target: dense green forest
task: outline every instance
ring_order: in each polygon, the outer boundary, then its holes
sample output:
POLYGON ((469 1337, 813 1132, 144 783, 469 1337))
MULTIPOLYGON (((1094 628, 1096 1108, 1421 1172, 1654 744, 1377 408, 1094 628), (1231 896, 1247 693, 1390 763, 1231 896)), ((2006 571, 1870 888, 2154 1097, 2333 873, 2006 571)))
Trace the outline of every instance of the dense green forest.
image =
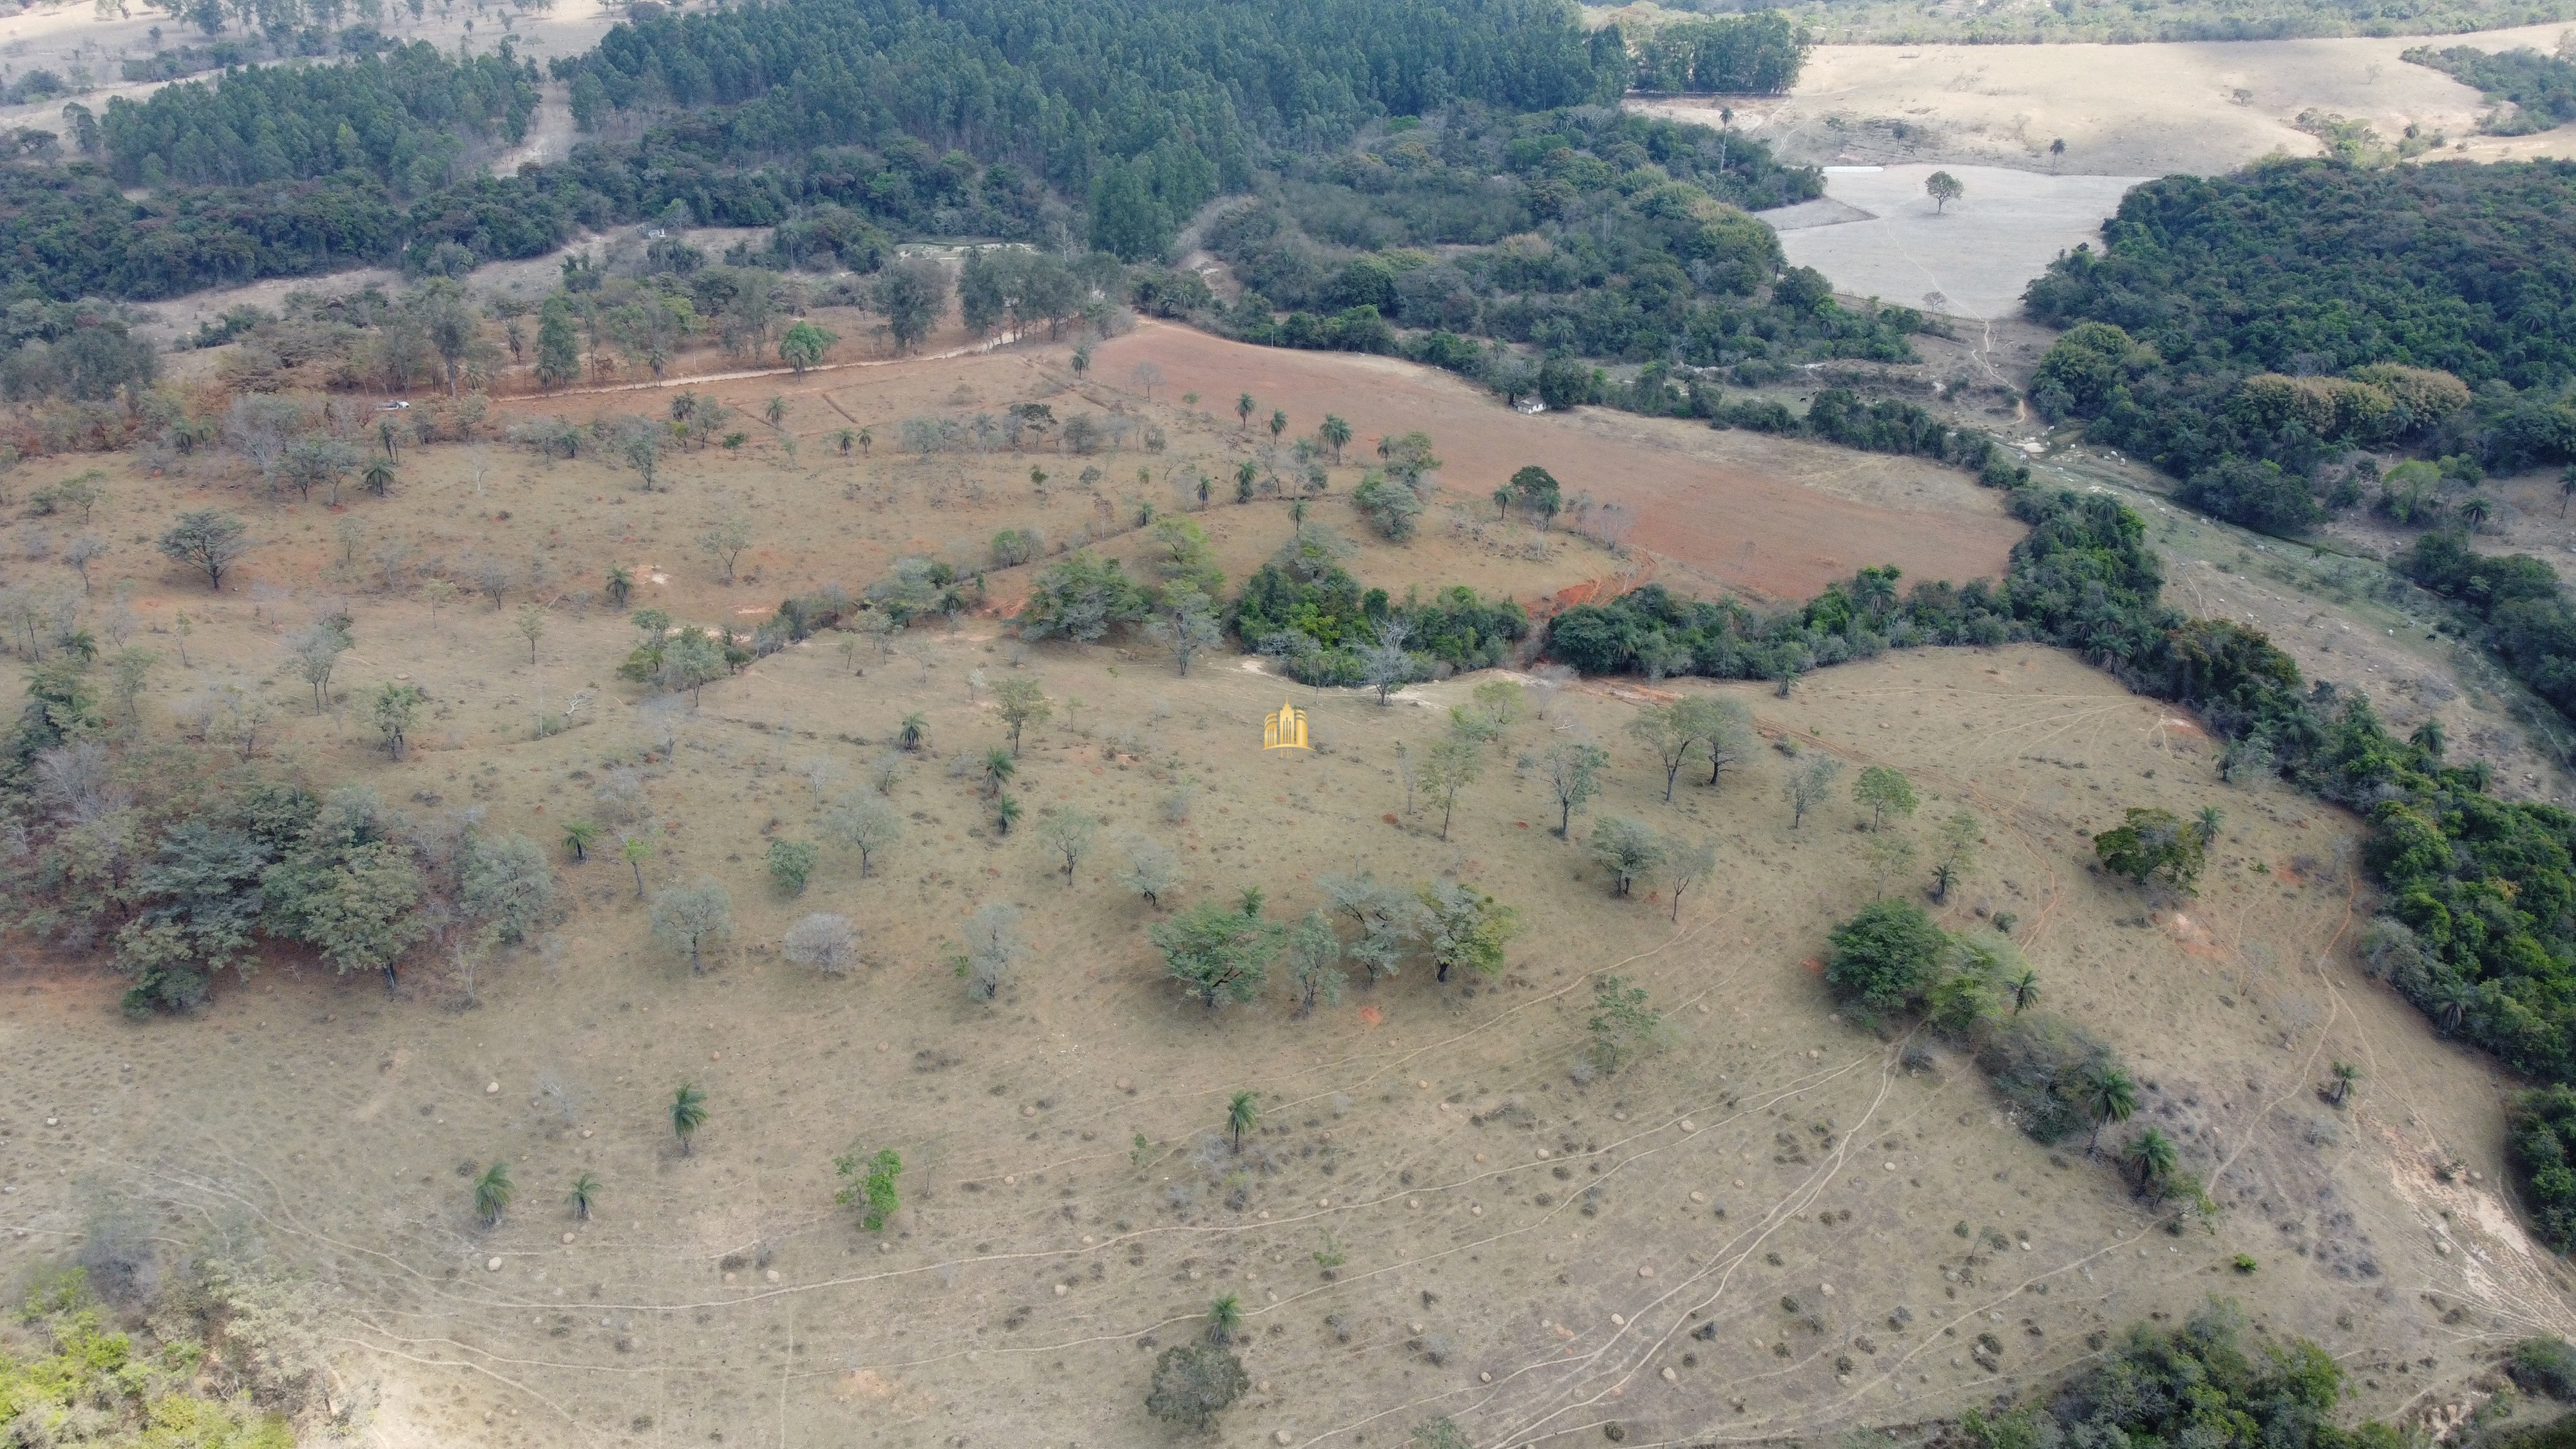
MULTIPOLYGON (((2168 178, 2133 189, 2105 230, 2106 250, 2065 254, 2028 291, 2031 312, 2069 329, 2040 363, 2031 397, 2045 417, 2085 419, 2087 439, 2130 451, 2182 481, 2176 499, 2265 532, 2295 534, 2366 501, 2404 523, 2442 520, 2438 484, 2576 460, 2576 232, 2565 220, 2576 199, 2576 164, 2557 161, 2364 168, 2328 161, 2264 164, 2225 178, 2168 178)), ((2554 577, 2533 597, 2499 601, 2429 563, 2418 579, 2463 601, 2510 668, 2563 711, 2576 710, 2576 632, 2554 577)))
POLYGON ((2483 120, 2479 129, 2490 134, 2521 135, 2546 131, 2576 119, 2576 65, 2565 55, 2549 56, 2527 46, 2495 54, 2463 46, 2438 50, 2421 46, 2403 52, 2403 60, 2435 69, 2479 90, 2499 110, 2483 120))
POLYGON ((1762 144, 1717 130, 1595 108, 1512 115, 1461 104, 1432 124, 1403 127, 1332 156, 1292 158, 1258 194, 1208 225, 1202 242, 1246 283, 1247 294, 1220 315, 1209 303, 1165 309, 1258 343, 1397 352, 1475 375, 1508 393, 1540 393, 1552 406, 1599 400, 1589 369, 1544 369, 1463 339, 1525 344, 1545 355, 1730 367, 1744 384, 1776 380, 1791 362, 1826 357, 1908 360, 1908 335, 1927 324, 1906 308, 1844 309, 1813 270, 1782 271, 1777 236, 1745 212, 1818 196, 1822 178, 1811 168, 1782 166, 1762 144), (1390 327, 1421 329, 1422 336, 1400 341, 1390 327))
POLYGON ((1740 18, 1669 23, 1629 34, 1628 43, 1635 67, 1633 83, 1638 89, 1655 92, 1780 95, 1792 90, 1803 68, 1809 37, 1790 20, 1773 10, 1740 18))
POLYGON ((1986 6, 1948 1, 1927 5, 1918 0, 1793 0, 1777 5, 1761 0, 1661 0, 1672 11, 1714 14, 1752 10, 1781 16, 1809 30, 1819 43, 1919 43, 1940 41, 1993 44, 2267 40, 2303 37, 2424 35, 2462 33, 2543 23, 2576 15, 2570 0, 2273 0, 2257 8, 2228 0, 2053 0, 2047 5, 1986 6))
POLYGON ((1372 121, 1474 102, 1516 112, 1615 99, 1631 66, 1618 31, 1587 33, 1559 0, 1298 0, 1285 4, 1088 0, 932 5, 923 0, 822 0, 639 18, 613 28, 592 53, 556 62, 579 126, 597 136, 565 162, 500 177, 457 175, 465 142, 518 136, 534 99, 511 55, 446 60, 417 46, 332 66, 249 68, 112 108, 101 159, 0 168, 0 249, 11 295, 146 297, 365 260, 442 271, 550 250, 574 228, 663 215, 677 203, 697 223, 770 227, 829 203, 903 231, 1084 243, 1133 259, 1159 254, 1192 210, 1284 157, 1334 150, 1372 121), (117 194, 117 182, 154 188, 140 201, 117 194))
POLYGON ((332 65, 290 64, 230 70, 213 84, 192 81, 165 86, 140 103, 119 96, 109 99, 101 127, 108 169, 120 184, 158 188, 174 183, 245 185, 316 178, 356 170, 381 180, 401 195, 425 194, 447 184, 470 142, 522 139, 538 103, 536 67, 518 61, 507 39, 496 54, 458 59, 422 42, 332 65))

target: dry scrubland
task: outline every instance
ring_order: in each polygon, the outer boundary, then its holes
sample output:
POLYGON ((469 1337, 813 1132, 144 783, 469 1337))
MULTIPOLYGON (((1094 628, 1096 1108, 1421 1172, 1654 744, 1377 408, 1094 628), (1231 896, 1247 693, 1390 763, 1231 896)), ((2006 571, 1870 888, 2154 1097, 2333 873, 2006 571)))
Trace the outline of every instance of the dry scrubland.
MULTIPOLYGON (((2474 137, 2483 102, 2475 90, 2398 57, 2425 37, 2084 45, 1819 46, 1794 91, 1787 99, 1729 101, 1741 126, 1789 159, 1823 164, 1961 162, 2112 176, 2221 173, 2275 151, 2294 156, 2323 154, 2321 143, 2292 123, 2310 108, 2366 121, 2391 138, 2413 123, 2468 147, 2445 153, 2482 160, 2576 154, 2576 127, 2525 137, 2474 137), (2068 143, 2063 157, 2052 158, 2047 148, 2058 138, 2068 143)), ((2501 51, 2525 44, 2549 52, 2569 26, 2556 24, 2439 38, 2435 43, 2501 51)), ((1681 98, 1629 104, 1678 119, 1713 122, 1720 100, 1681 98)))
MULTIPOLYGON (((294 1282, 337 1375, 386 1445, 1160 1443, 1141 1405, 1152 1352, 1196 1334, 1211 1296, 1241 1296, 1253 1388, 1217 1442, 1386 1443, 1439 1412, 1490 1444, 1752 1440, 1924 1422, 2080 1362, 2105 1331, 2233 1293, 2266 1330, 2314 1336, 2354 1369, 2364 1413, 2439 1418, 2513 1337, 2576 1328, 2562 1267, 2525 1244, 2497 1194, 2501 1081, 2352 967, 2349 938, 2367 914, 2351 820, 2283 790, 2222 789, 2194 726, 2047 650, 1922 651, 1817 673, 1790 699, 1730 686, 1794 749, 1904 769, 1928 797, 1910 832, 1964 807, 1986 821, 1980 863, 1941 918, 2007 911, 2055 1009, 2111 1039, 2224 1208, 2211 1230, 2168 1235, 2104 1165, 2030 1144, 1955 1052, 1836 1024, 1813 968, 1826 929, 1874 890, 1846 799, 1791 829, 1779 748, 1663 804, 1656 766, 1623 732, 1648 690, 1547 687, 1461 799, 1449 839, 1394 778, 1396 744, 1426 748, 1477 677, 1416 687, 1389 709, 1210 658, 1184 680, 1150 650, 1013 643, 989 613, 843 653, 827 634, 682 701, 645 702, 609 674, 632 629, 576 599, 612 560, 638 566, 641 601, 708 622, 828 578, 861 585, 900 551, 948 551, 1037 516, 1021 457, 897 459, 821 456, 825 408, 860 422, 1074 393, 1052 359, 1008 354, 723 386, 791 397, 800 461, 767 441, 673 459, 659 494, 585 460, 549 466, 499 444, 411 449, 392 499, 266 509, 208 479, 110 477, 96 598, 165 658, 148 703, 159 730, 228 678, 272 705, 264 751, 422 814, 479 806, 491 826, 551 840, 633 771, 653 888, 713 874, 733 895, 740 932, 704 977, 654 944, 625 863, 561 864, 568 914, 548 942, 463 981, 416 961, 400 994, 283 959, 190 1018, 128 1023, 93 963, 18 955, 0 986, 0 1247, 14 1267, 63 1254, 108 1197, 153 1204, 173 1245, 214 1227, 255 1233, 294 1282), (1454 873, 1517 906, 1526 925, 1499 980, 1436 984, 1423 964, 1301 1020, 1280 993, 1211 1015, 1168 984, 1143 931, 1159 914, 1108 879, 1125 835, 1165 842, 1189 873, 1161 910, 1262 885, 1278 918, 1318 905, 1316 875, 1359 868, 1406 883, 1454 873), (1705 893, 1616 901, 1515 758, 1578 730, 1612 747, 1616 783, 1574 830, 1616 813, 1715 841, 1722 865, 1705 893), (760 864, 769 836, 803 837, 913 711, 930 737, 893 793, 907 832, 870 877, 831 853, 803 898, 775 894, 760 864), (1018 671, 1041 679, 1058 712, 1029 733, 1015 793, 1109 822, 1069 885, 1031 830, 995 836, 959 763, 1004 739, 988 686, 1018 671), (344 693, 407 673, 433 697, 418 751, 396 764, 280 667, 282 632, 337 604, 356 617, 344 693), (2133 803, 2228 812, 2200 898, 2156 899, 2090 873, 2088 836, 2133 803), (209 497, 244 510, 263 546, 219 599, 138 542, 209 497), (1640 983, 1664 1017, 1660 1051, 1612 1075, 1578 1079, 1593 972, 1640 983), (974 1003, 943 961, 966 914, 1013 903, 1031 951, 996 1002, 974 1003), (905 1206, 880 1239, 831 1202, 835 1154, 897 1147, 905 1206), (863 966, 832 980, 775 953, 788 923, 821 908, 859 923, 863 966), (463 599, 431 614, 415 583, 432 554, 510 564, 509 608, 463 599), (734 509, 754 520, 756 581, 726 588, 690 540, 734 509), (1263 757, 1258 719, 1288 693, 1313 710, 1317 753, 1263 757), (503 1159, 522 1189, 500 1228, 477 1225, 466 1175, 503 1159), (533 550, 552 581, 535 665, 515 624, 533 550), (708 1122, 682 1156, 665 1111, 680 1081, 706 1090, 708 1122), (1240 1155, 1212 1136, 1241 1089, 1262 1105, 1240 1155), (580 1172, 599 1180, 597 1218, 575 1224, 560 1196, 580 1172), (2364 1071, 2345 1109, 2317 1095, 2335 1059, 2364 1071), (531 722, 590 690, 572 730, 536 741, 531 722), (384 589, 380 541, 410 547, 384 589)), ((1529 598, 1629 568, 1594 546, 1479 525, 1485 458, 1638 461, 1565 476, 1640 499, 1639 543, 1663 544, 1651 506, 1727 529, 1965 528, 1993 551, 1915 574, 1989 570, 2004 541, 1994 515, 1905 498, 1892 462, 1763 443, 1591 413, 1520 419, 1413 369, 1239 348, 1153 327, 1098 349, 1095 377, 1159 357, 1173 387, 1434 431, 1459 510, 1408 550, 1368 545, 1352 566, 1369 583, 1469 581, 1529 598), (1763 461, 1803 467, 1803 485, 1762 481, 1763 461)), ((1157 404, 1167 453, 1099 459, 1106 473, 1231 457, 1233 428, 1157 404)), ((1236 576, 1288 533, 1284 504, 1206 515, 1236 576)), ((1055 537, 1099 515, 1079 487, 1047 505, 1055 537)), ((1779 576, 1795 588, 1865 560, 1816 557, 1779 576)), ((572 397, 511 410, 631 406, 656 394, 572 397)), ((61 459, 20 470, 30 491, 74 469, 61 459)))

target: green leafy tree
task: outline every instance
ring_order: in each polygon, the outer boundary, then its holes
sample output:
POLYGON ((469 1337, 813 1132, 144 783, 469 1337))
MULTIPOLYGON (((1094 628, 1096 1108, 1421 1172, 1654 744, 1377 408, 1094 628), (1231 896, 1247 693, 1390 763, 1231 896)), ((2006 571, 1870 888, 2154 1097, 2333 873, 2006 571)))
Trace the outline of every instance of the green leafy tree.
POLYGON ((1946 937, 1917 907, 1904 901, 1878 899, 1830 932, 1832 951, 1825 970, 1826 985, 1839 998, 1874 1014, 1895 1014, 1909 1009, 1920 1002, 1937 977, 1946 937))
POLYGON ((164 556, 207 575, 211 589, 220 590, 223 575, 250 549, 245 527, 238 518, 218 510, 204 509, 187 511, 159 537, 157 548, 164 556))
POLYGON ((897 1150, 888 1147, 868 1156, 857 1149, 835 1159, 836 1173, 844 1181, 834 1200, 841 1205, 859 1207, 863 1229, 870 1232, 882 1232, 899 1207, 897 1183, 903 1164, 897 1150))
POLYGON ((1915 811, 1919 803, 1909 781, 1899 772, 1882 764, 1864 767, 1855 783, 1854 798, 1858 803, 1872 810, 1872 830, 1883 830, 1888 815, 1909 816, 1915 811))
POLYGON ((946 272, 936 263, 925 259, 898 263, 883 269, 873 287, 873 299, 877 311, 886 318, 885 326, 898 354, 909 351, 931 332, 945 307, 949 288, 946 272))
POLYGON ((1839 761, 1826 757, 1818 757, 1802 768, 1792 771, 1783 789, 1793 808, 1793 829, 1802 825, 1804 814, 1828 797, 1832 782, 1840 773, 1841 765, 1839 761))
POLYGON ((1023 730, 1030 724, 1045 722, 1052 715, 1052 703, 1043 691, 1040 680, 1026 675, 1011 675, 997 682, 993 690, 997 711, 1010 732, 1011 754, 1015 757, 1020 754, 1023 730))
POLYGON ((837 335, 810 321, 800 320, 789 327, 782 336, 778 346, 780 355, 801 378, 805 371, 819 365, 839 340, 837 335))
POLYGON ((1343 952, 1329 918, 1320 911, 1309 911, 1290 931, 1286 947, 1290 982, 1300 1016, 1310 1015, 1319 1003, 1337 1004, 1342 996, 1346 977, 1339 964, 1343 952))
POLYGON ((788 895, 801 895, 805 890, 820 853, 812 842, 774 838, 767 848, 765 862, 773 882, 788 895))
POLYGON ((536 375, 542 389, 549 392, 578 381, 580 376, 580 348, 571 305, 568 299, 559 295, 549 299, 541 310, 537 341, 536 375))
POLYGON ((1149 1414, 1188 1429, 1204 1431, 1251 1386, 1240 1360, 1230 1349, 1209 1343, 1175 1345, 1157 1359, 1146 1400, 1149 1414))
POLYGON ((669 1107, 669 1122, 685 1156, 693 1154, 693 1138, 708 1116, 704 1092, 692 1083, 683 1082, 676 1090, 669 1107))
POLYGON ((426 701, 426 696, 416 685, 389 682, 379 686, 369 699, 369 720, 379 732, 382 747, 397 761, 403 757, 409 731, 416 722, 420 708, 426 701))
POLYGON ((2014 1014, 2018 1015, 2037 1003, 2041 995, 2040 980, 2035 970, 2025 967, 2005 981, 2004 990, 2012 1004, 2014 1014))
POLYGON ((1599 793, 1611 759, 1606 751, 1597 745, 1577 738, 1552 741, 1541 756, 1541 770, 1560 809, 1560 824, 1553 832, 1561 838, 1569 837, 1571 813, 1599 793))
POLYGON ((1612 815, 1596 822, 1588 847, 1593 859, 1609 873, 1613 896, 1628 897, 1638 881, 1651 875, 1664 861, 1664 843, 1652 830, 1633 818, 1612 815))
POLYGON ((2094 837, 2097 855, 2103 867, 2140 884, 2159 876, 2186 890, 2193 885, 2205 861, 2206 848, 2197 831, 2171 812, 2159 808, 2129 807, 2123 824, 2094 837))
POLYGON ((1462 791, 1480 777, 1484 759, 1475 741, 1451 735, 1438 740, 1426 751, 1420 771, 1421 785, 1428 796, 1441 804, 1443 809, 1442 840, 1447 840, 1457 798, 1462 791))
POLYGON ((1945 171, 1935 171, 1925 180, 1925 191, 1927 196, 1936 202, 1936 215, 1946 211, 1946 205, 1964 195, 1965 187, 1957 178, 1945 171))
POLYGON ((1283 946, 1285 930, 1276 923, 1203 899, 1147 929, 1150 941, 1165 954, 1169 976, 1194 994, 1210 1012, 1226 1001, 1247 1002, 1255 997, 1270 965, 1283 946))
POLYGON ((1650 1047, 1661 1022, 1661 1015, 1647 1007, 1648 993, 1644 988, 1631 985, 1619 976, 1605 974, 1595 980, 1594 1013, 1588 1022, 1592 1059, 1605 1072, 1616 1072, 1650 1047))
POLYGON ((1562 508, 1562 485, 1545 469, 1532 464, 1517 470, 1512 476, 1508 485, 1514 498, 1521 504, 1525 512, 1538 517, 1543 532, 1562 508))
POLYGON ((1698 711, 1685 708, 1692 700, 1646 707, 1630 719, 1627 731, 1654 754, 1666 769, 1665 803, 1671 802, 1679 773, 1706 744, 1706 726, 1698 711))
POLYGON ((603 829, 596 823, 588 820, 574 820, 563 826, 563 838, 566 848, 570 850, 576 863, 586 862, 588 848, 600 838, 603 829))
POLYGON ((1240 1153, 1243 1133, 1258 1124, 1259 1114, 1257 1093, 1247 1090, 1238 1090, 1229 1097, 1227 1112, 1227 1126, 1232 1138, 1234 1152, 1240 1153))
POLYGON ((1446 982, 1454 967, 1466 967, 1489 977, 1500 974, 1505 962, 1505 946, 1520 930, 1519 914, 1489 895, 1463 883, 1445 879, 1432 882, 1419 892, 1420 911, 1417 928, 1436 967, 1435 980, 1446 982))
POLYGON ((2360 1069, 2350 1062, 2338 1060, 2332 1064, 2327 1095, 2331 1103, 2337 1106, 2344 1105, 2352 1088, 2356 1085, 2361 1075, 2360 1069))
POLYGON ((567 1195, 567 1204, 572 1210, 576 1221, 590 1221, 593 1209, 597 1203, 601 1185, 593 1173, 585 1171, 576 1176, 567 1195))

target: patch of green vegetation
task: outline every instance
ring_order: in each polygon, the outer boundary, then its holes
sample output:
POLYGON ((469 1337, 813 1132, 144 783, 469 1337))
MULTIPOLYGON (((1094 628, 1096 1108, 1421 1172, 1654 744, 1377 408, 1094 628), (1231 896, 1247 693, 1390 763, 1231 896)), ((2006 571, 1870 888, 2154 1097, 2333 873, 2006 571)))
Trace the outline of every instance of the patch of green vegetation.
POLYGON ((0 1337, 0 1417, 18 1442, 129 1444, 171 1449, 293 1449, 296 1440, 286 1417, 257 1405, 246 1388, 227 1396, 212 1390, 220 1368, 202 1340, 119 1330, 89 1292, 86 1275, 75 1268, 41 1283, 18 1312, 15 1329, 0 1337))

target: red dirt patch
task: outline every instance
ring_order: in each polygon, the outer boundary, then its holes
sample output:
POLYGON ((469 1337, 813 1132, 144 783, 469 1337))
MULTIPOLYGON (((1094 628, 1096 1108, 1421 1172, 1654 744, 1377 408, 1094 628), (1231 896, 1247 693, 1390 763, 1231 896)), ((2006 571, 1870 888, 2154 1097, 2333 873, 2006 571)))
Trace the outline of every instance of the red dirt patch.
POLYGON ((1332 411, 1352 424, 1356 454, 1382 434, 1419 429, 1429 433, 1445 463, 1443 493, 1481 499, 1523 464, 1537 463, 1553 472, 1568 489, 1636 511, 1637 525, 1629 541, 1702 570, 1724 585, 1775 598, 1805 598, 1863 566, 1893 562, 1915 579, 1999 576, 2021 527, 2002 512, 2000 498, 1933 464, 1711 430, 1686 421, 1640 418, 1591 408, 1525 417, 1448 373, 1392 359, 1263 348, 1151 321, 1097 348, 1095 375, 1116 381, 1147 360, 1161 367, 1173 392, 1196 391, 1201 409, 1223 416, 1238 393, 1250 392, 1263 412, 1282 407, 1300 434, 1332 411), (1836 495, 1847 489, 1924 498, 1917 508, 1836 495), (1751 466, 1746 452, 1781 466, 1751 466))

